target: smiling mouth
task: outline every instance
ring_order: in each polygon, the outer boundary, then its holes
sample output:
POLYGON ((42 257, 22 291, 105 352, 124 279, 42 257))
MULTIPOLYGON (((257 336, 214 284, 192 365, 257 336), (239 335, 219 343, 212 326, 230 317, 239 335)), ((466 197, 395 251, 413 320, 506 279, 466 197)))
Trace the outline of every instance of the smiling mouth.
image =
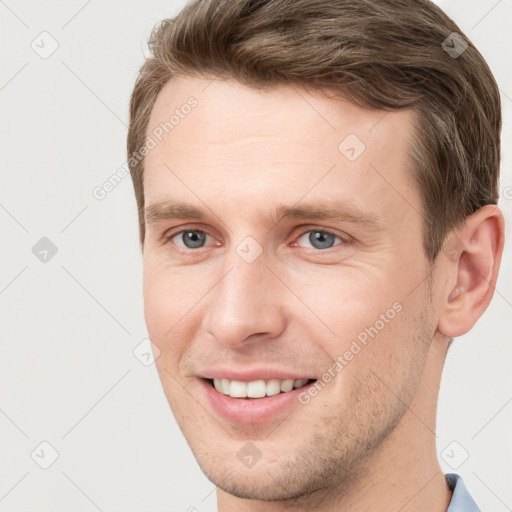
POLYGON ((316 379, 287 379, 283 380, 279 379, 263 379, 247 382, 234 380, 223 378, 216 378, 214 379, 206 379, 214 389, 218 392, 233 398, 246 399, 258 399, 285 393, 307 386, 312 383, 316 382, 316 379))

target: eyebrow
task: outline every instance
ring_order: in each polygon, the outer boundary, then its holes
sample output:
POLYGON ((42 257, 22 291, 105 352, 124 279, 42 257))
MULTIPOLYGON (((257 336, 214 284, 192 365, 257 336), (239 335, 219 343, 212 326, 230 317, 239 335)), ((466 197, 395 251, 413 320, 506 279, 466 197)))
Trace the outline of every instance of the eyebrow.
MULTIPOLYGON (((280 205, 268 219, 268 225, 273 227, 283 220, 287 219, 302 220, 306 219, 317 220, 327 220, 354 223, 374 231, 383 230, 383 224, 377 216, 348 201, 329 201, 322 205, 315 204, 287 205, 280 205)), ((179 219, 187 219, 205 221, 214 216, 218 218, 213 212, 209 213, 206 210, 187 203, 165 200, 152 203, 144 209, 144 216, 146 224, 152 224, 163 221, 179 219)))

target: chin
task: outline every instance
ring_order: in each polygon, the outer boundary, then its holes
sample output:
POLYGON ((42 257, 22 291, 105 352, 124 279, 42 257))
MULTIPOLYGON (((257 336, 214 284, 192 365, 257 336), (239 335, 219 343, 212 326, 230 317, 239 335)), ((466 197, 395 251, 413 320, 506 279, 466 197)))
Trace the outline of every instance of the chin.
POLYGON ((311 474, 311 453, 305 454, 281 454, 275 457, 268 457, 268 452, 251 467, 245 467, 236 456, 236 450, 245 443, 236 442, 236 448, 232 442, 229 448, 224 445, 216 445, 216 452, 212 454, 211 448, 202 449, 192 448, 195 457, 203 473, 216 487, 229 494, 238 498, 267 501, 277 501, 294 499, 317 491, 329 485, 328 471, 317 471, 311 474))
POLYGON ((268 501, 274 501, 294 499, 318 489, 312 487, 310 483, 296 480, 291 482, 289 478, 284 478, 274 467, 274 471, 268 470, 263 466, 258 470, 253 468, 242 471, 238 468, 233 468, 232 472, 223 475, 218 469, 209 470, 204 468, 200 463, 201 468, 206 476, 212 483, 225 492, 236 497, 246 499, 268 501))

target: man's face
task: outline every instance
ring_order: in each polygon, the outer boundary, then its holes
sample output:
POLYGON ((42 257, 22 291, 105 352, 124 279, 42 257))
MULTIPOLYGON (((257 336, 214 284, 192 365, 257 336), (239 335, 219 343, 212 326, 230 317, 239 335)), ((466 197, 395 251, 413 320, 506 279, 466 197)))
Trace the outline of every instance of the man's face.
POLYGON ((161 352, 156 363, 166 396, 178 423, 205 474, 221 488, 237 496, 273 500, 298 496, 333 483, 355 478, 400 429, 409 436, 408 409, 426 378, 428 348, 437 327, 429 291, 428 267, 422 244, 421 198, 411 176, 407 148, 412 129, 412 113, 372 111, 288 86, 259 92, 232 81, 174 78, 162 90, 152 111, 148 135, 174 115, 173 126, 146 158, 144 183, 147 218, 144 257, 145 316, 151 339, 161 352), (273 395, 260 398, 231 397, 223 393, 245 394, 244 383, 264 380, 248 386, 252 392, 273 395), (282 380, 317 380, 290 392, 282 380), (170 208, 180 203, 204 212, 200 220, 185 209, 170 208), (241 382, 220 381, 221 392, 211 386, 214 376, 241 382), (193 108, 182 108, 191 96, 198 102, 193 108), (324 210, 335 210, 334 216, 326 216, 324 210))

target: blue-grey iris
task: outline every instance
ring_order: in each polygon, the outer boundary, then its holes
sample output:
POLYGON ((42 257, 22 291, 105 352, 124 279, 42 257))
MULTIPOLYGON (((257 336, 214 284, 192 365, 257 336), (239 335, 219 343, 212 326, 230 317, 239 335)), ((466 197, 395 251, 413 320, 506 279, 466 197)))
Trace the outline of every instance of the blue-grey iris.
POLYGON ((187 248, 197 248, 202 246, 205 242, 206 234, 200 232, 194 231, 186 231, 182 233, 182 238, 183 242, 187 248), (187 243, 189 241, 190 245, 187 243))
POLYGON ((317 249, 324 249, 332 247, 334 243, 335 239, 335 235, 328 233, 320 231, 311 231, 309 235, 309 240, 313 246, 317 249))

